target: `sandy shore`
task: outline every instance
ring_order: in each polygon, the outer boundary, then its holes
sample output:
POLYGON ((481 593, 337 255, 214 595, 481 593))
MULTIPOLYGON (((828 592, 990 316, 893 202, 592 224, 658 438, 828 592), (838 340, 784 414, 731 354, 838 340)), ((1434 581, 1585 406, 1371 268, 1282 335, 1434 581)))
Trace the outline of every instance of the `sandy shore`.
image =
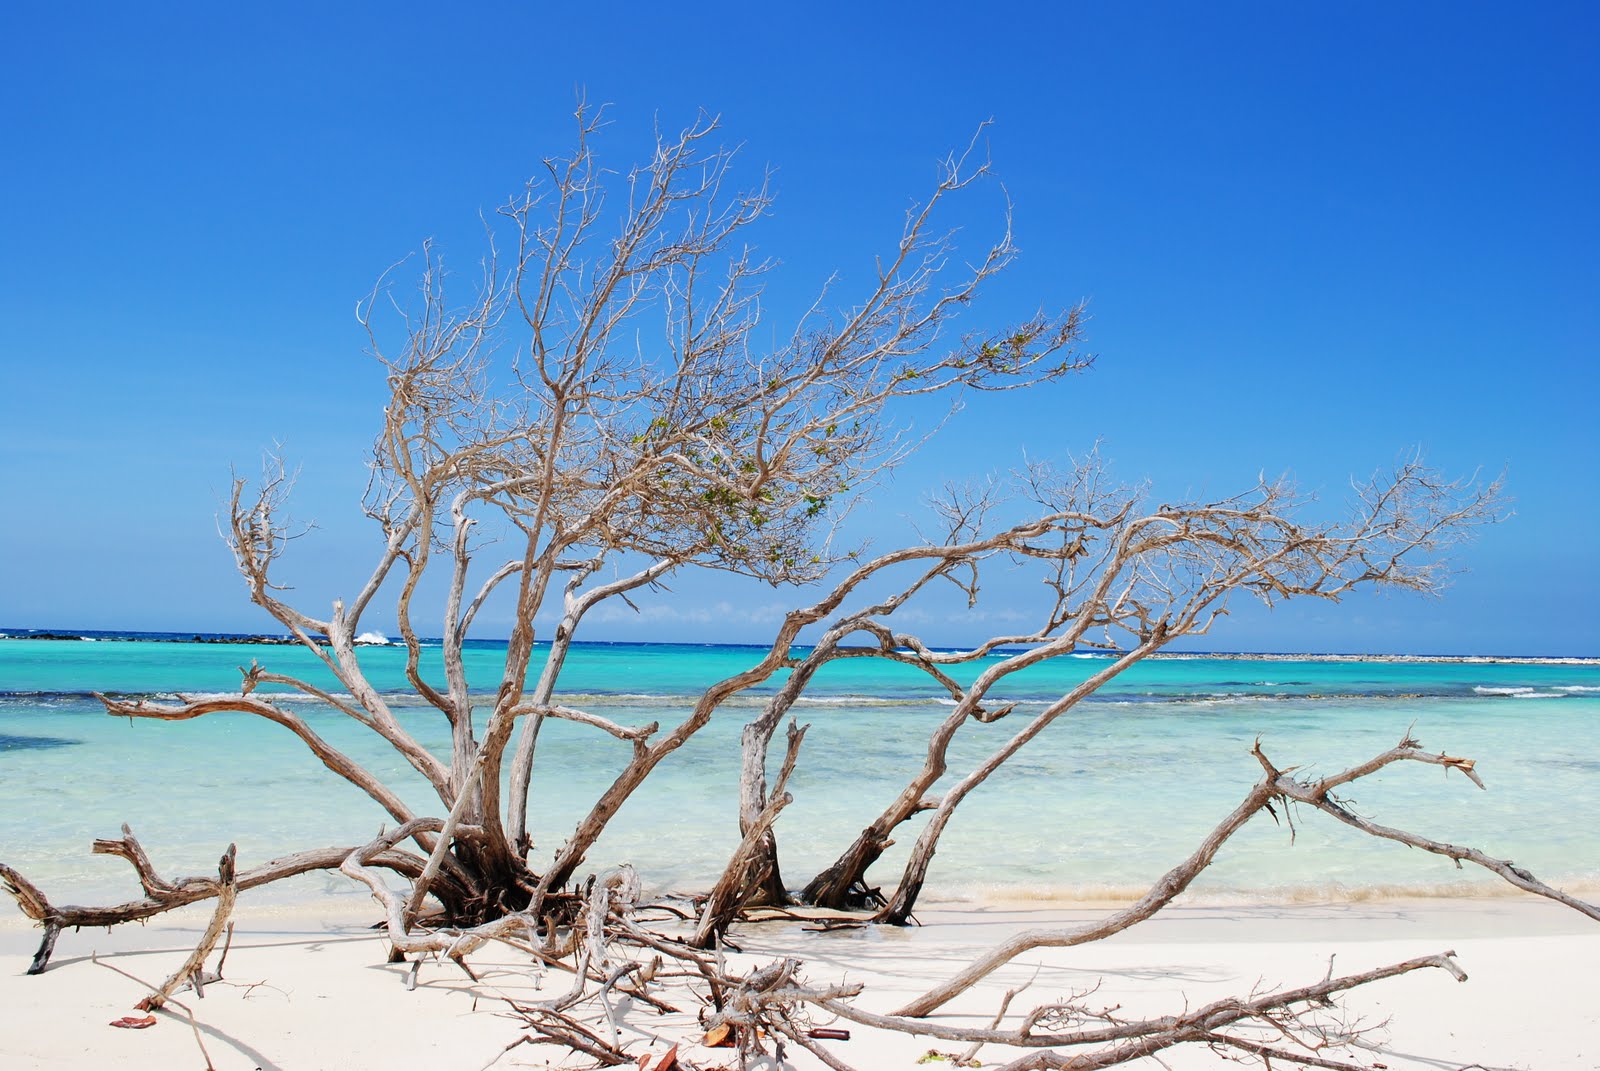
MULTIPOLYGON (((1331 954, 1340 975, 1451 949, 1471 978, 1465 985, 1434 969, 1376 984, 1349 998, 1351 1010, 1374 1023, 1389 1019, 1362 1062, 1387 1068, 1600 1069, 1600 925, 1543 901, 1494 899, 1477 901, 1404 900, 1323 906, 1174 908, 1133 931, 1091 947, 1030 953, 940 1014, 939 1021, 986 1026, 1004 989, 1034 977, 1018 1008, 1100 984, 1093 1000, 1134 1014, 1166 1012, 1256 987, 1303 984, 1323 977, 1331 954)), ((541 978, 509 952, 488 948, 471 959, 481 978, 476 984, 452 967, 427 963, 408 992, 404 966, 385 964, 385 942, 365 926, 377 913, 347 904, 328 909, 242 909, 223 981, 180 997, 195 1013, 200 1039, 218 1071, 381 1068, 461 1069, 566 1066, 552 1050, 527 1046, 502 1051, 522 1034, 501 997, 537 998, 541 978)), ((0 1068, 202 1069, 195 1031, 181 1012, 163 1016, 147 1031, 110 1028, 144 993, 137 979, 156 984, 180 963, 206 921, 202 910, 137 927, 63 934, 51 970, 35 978, 23 974, 38 937, 25 918, 6 907, 0 926, 0 1068)), ((762 962, 780 953, 802 956, 813 984, 847 979, 867 984, 861 1005, 885 1012, 1017 929, 1082 922, 1101 913, 1093 908, 1003 904, 950 906, 927 911, 921 929, 818 934, 780 923, 743 930, 747 961, 762 962)), ((877 1035, 857 1027, 834 1051, 859 1070, 914 1068, 928 1048, 959 1052, 960 1044, 877 1035)), ((636 1008, 624 1019, 638 1052, 665 1046, 652 1038, 690 1032, 690 1023, 636 1008)), ((1205 1050, 1174 1050, 1163 1057, 1171 1068, 1230 1067, 1205 1050)), ((547 988, 565 990, 564 978, 546 976, 547 988)))

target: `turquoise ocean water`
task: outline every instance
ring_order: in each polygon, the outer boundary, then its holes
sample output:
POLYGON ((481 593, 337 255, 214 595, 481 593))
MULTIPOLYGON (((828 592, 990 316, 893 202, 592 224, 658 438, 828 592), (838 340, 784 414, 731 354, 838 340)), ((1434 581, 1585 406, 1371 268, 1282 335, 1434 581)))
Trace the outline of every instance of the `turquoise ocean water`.
MULTIPOLYGON (((1409 727, 1427 748, 1478 759, 1487 793, 1434 766, 1404 764, 1361 783, 1350 793, 1358 810, 1381 821, 1504 856, 1577 893, 1600 891, 1600 664, 1250 660, 1215 656, 1145 662, 1058 721, 965 803, 945 835, 930 878, 929 899, 1018 897, 1068 900, 1131 896, 1188 853, 1260 775, 1248 748, 1259 734, 1275 762, 1327 773, 1391 747, 1409 727)), ((387 817, 363 795, 324 770, 289 732, 247 715, 221 714, 173 725, 108 718, 91 691, 160 697, 236 690, 241 664, 315 676, 312 656, 292 647, 97 639, 92 642, 0 639, 0 858, 36 878, 60 903, 136 894, 127 865, 89 855, 89 843, 129 822, 167 876, 206 872, 229 841, 238 841, 242 866, 296 849, 369 840, 387 817)), ((854 658, 823 673, 798 712, 811 725, 792 790, 796 801, 777 824, 786 881, 796 887, 833 858, 918 767, 928 731, 950 708, 915 672, 854 658)), ((1365 838, 1314 812, 1296 816, 1293 831, 1262 816, 1234 838, 1191 895, 1211 899, 1285 900, 1501 892, 1497 879, 1397 845, 1365 838)), ((655 888, 693 888, 712 879, 736 841, 737 738, 772 685, 730 703, 632 799, 589 859, 591 869, 632 861, 655 888)), ((700 688, 757 660, 758 648, 581 643, 569 662, 561 700, 622 722, 675 724, 700 688)), ((580 725, 547 724, 534 774, 535 863, 545 858, 625 762, 624 744, 580 725)), ((957 774, 1103 662, 1074 656, 1011 678, 994 698, 1018 702, 1008 719, 964 729, 953 752, 957 774)), ((389 778, 420 811, 438 813, 420 779, 345 717, 297 702, 321 734, 389 778)), ((433 708, 399 700, 402 717, 427 747, 444 750, 448 727, 433 708)), ((379 687, 402 694, 403 651, 370 646, 361 655, 379 687)), ((257 898, 366 894, 335 874, 310 878, 257 898)), ((504 646, 484 642, 468 650, 470 676, 488 691, 504 659, 504 646)), ((904 856, 895 850, 871 874, 876 883, 892 886, 904 856)))

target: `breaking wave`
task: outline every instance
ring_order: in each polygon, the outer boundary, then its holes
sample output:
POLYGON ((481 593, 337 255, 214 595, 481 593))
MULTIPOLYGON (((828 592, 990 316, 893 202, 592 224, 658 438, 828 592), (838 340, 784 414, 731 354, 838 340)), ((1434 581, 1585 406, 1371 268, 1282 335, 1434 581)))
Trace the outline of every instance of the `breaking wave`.
POLYGON ((1482 696, 1527 699, 1562 698, 1577 691, 1588 691, 1593 690, 1579 686, 1561 687, 1548 691, 1542 691, 1531 687, 1517 686, 1474 686, 1473 693, 1482 696))

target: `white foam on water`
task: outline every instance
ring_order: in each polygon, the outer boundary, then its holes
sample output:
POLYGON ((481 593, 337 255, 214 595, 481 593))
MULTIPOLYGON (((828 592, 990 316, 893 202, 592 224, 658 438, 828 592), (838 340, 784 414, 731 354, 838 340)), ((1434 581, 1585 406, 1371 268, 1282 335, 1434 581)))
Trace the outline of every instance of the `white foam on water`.
POLYGON ((1473 690, 1477 695, 1523 699, 1565 698, 1569 693, 1569 689, 1559 689, 1552 691, 1541 691, 1531 687, 1521 686, 1500 687, 1486 686, 1475 686, 1473 690))

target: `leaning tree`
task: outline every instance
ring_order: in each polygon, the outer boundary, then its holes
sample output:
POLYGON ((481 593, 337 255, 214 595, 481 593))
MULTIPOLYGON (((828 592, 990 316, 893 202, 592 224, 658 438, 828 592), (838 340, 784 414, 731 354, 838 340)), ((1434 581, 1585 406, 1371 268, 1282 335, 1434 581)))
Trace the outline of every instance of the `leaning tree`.
MULTIPOLYGON (((978 257, 956 257, 947 205, 989 172, 977 143, 948 158, 859 295, 824 292, 782 337, 762 325, 761 286, 769 266, 744 241, 772 201, 766 185, 740 190, 711 118, 657 141, 647 162, 618 175, 594 155, 600 115, 580 107, 576 145, 501 209, 470 300, 447 298, 441 260, 426 246, 416 300, 396 299, 386 277, 357 310, 389 385, 363 506, 380 535, 374 567, 326 611, 291 602, 279 565, 290 539, 288 470, 275 460, 257 483, 234 480, 224 529, 251 597, 327 668, 335 687, 252 663, 237 694, 171 703, 105 698, 109 713, 176 721, 228 710, 263 717, 292 731, 324 766, 378 803, 395 823, 374 841, 312 849, 210 878, 162 879, 131 832, 95 846, 132 862, 146 895, 118 906, 63 907, 4 864, 0 880, 46 933, 33 969, 43 970, 61 929, 134 920, 316 869, 337 869, 369 886, 383 906, 394 955, 446 952, 459 961, 485 941, 517 942, 544 960, 575 956, 572 999, 527 1014, 533 1030, 613 1063, 624 1056, 568 1014, 573 1005, 624 982, 644 996, 650 971, 602 969, 606 940, 690 963, 744 1043, 795 1032, 797 1007, 870 1020, 841 989, 801 987, 792 967, 736 979, 694 950, 712 948, 740 915, 758 907, 862 909, 877 923, 908 921, 952 814, 987 778, 1096 689, 1177 639, 1207 633, 1236 597, 1338 599, 1358 586, 1435 590, 1447 550, 1497 514, 1498 483, 1448 482, 1411 457, 1357 487, 1349 511, 1330 521, 1287 481, 1266 481, 1218 500, 1157 503, 1110 478, 1097 456, 1028 465, 1008 478, 936 496, 922 540, 875 554, 842 539, 841 524, 864 489, 916 447, 900 433, 899 402, 1034 387, 1085 369, 1078 305, 999 325, 971 325, 974 299, 1015 257, 1008 223, 978 257), (675 724, 621 725, 564 697, 561 673, 588 614, 689 569, 724 570, 797 592, 796 601, 746 668, 703 689, 675 724), (836 859, 802 884, 784 878, 777 827, 806 732, 790 715, 825 665, 859 657, 913 666, 952 706, 925 739, 925 761, 862 830, 838 832, 836 859), (740 738, 739 845, 671 940, 639 925, 631 874, 581 881, 597 838, 656 768, 742 695, 769 684, 740 738), (578 722, 617 740, 628 760, 554 852, 536 852, 529 836, 530 786, 542 728, 550 718, 578 722), (952 584, 973 601, 994 564, 1034 570, 1041 581, 1028 625, 960 651, 937 649, 901 622, 934 587, 952 584), (451 730, 444 754, 422 746, 369 675, 358 640, 375 604, 391 600, 411 689, 451 730), (438 805, 419 813, 384 779, 320 736, 285 690, 355 721, 395 750, 432 790, 438 805), (1097 645, 1108 655, 1090 677, 1032 716, 990 698, 1012 673, 1097 645), (488 604, 511 607, 504 661, 492 680, 470 680, 463 649, 488 604), (869 886, 866 872, 908 827, 916 841, 890 893, 869 886), (987 753, 967 769, 952 769, 951 743, 975 735, 987 753), (442 676, 424 666, 422 636, 441 644, 442 676), (556 625, 539 636, 535 615, 555 611, 556 625), (787 718, 776 776, 768 767, 787 718)), ((1130 908, 1080 932, 1027 934, 881 1024, 903 1029, 1023 949, 1099 939, 1148 917, 1183 891, 1233 832, 1260 811, 1293 801, 1380 835, 1491 868, 1514 883, 1600 917, 1503 860, 1367 822, 1338 803, 1343 785, 1402 759, 1472 774, 1471 760, 1425 753, 1409 736, 1394 750, 1336 777, 1304 783, 1257 753, 1266 776, 1202 845, 1130 908)), ((958 1039, 1057 1049, 1098 1045, 1109 1063, 1194 1039, 1270 1059, 1272 1053, 1229 1024, 1293 1018, 1367 976, 1223 1009, 1200 1025, 970 1031, 958 1039)))

